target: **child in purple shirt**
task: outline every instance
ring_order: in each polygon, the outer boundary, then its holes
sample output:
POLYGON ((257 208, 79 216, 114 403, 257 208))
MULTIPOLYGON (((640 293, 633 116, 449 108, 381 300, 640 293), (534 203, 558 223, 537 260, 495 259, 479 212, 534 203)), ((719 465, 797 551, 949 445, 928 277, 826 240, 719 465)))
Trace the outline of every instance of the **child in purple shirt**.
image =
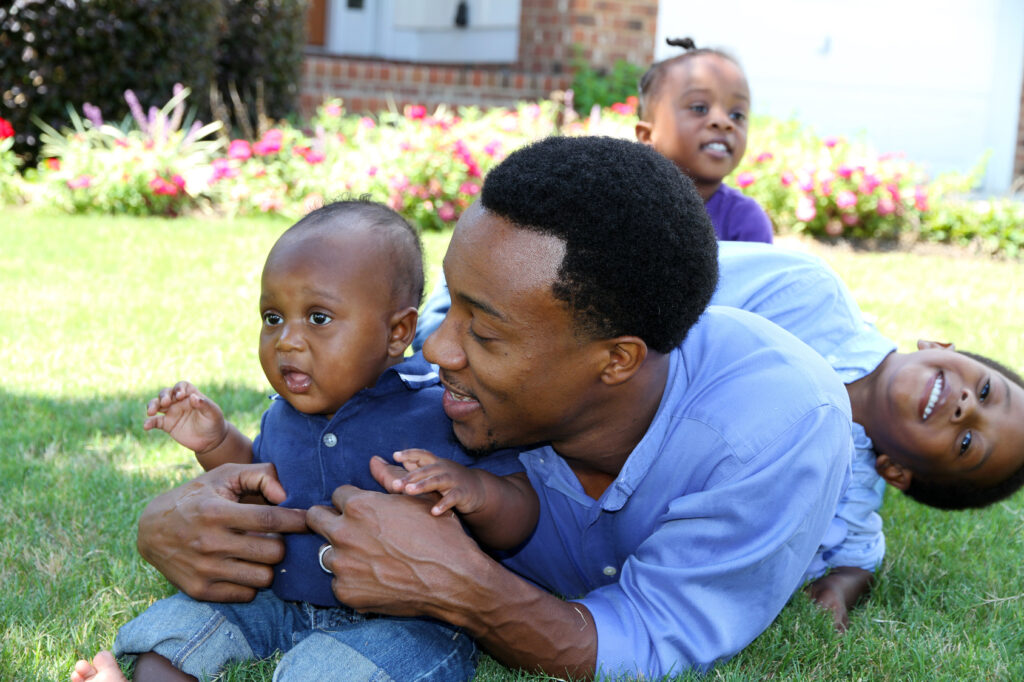
POLYGON ((639 89, 640 119, 635 128, 637 140, 652 147, 672 161, 684 173, 692 179, 704 202, 719 240, 772 242, 772 224, 764 209, 754 200, 721 181, 736 168, 745 153, 750 99, 750 92, 744 73, 734 58, 720 51, 704 48, 697 49, 690 38, 669 39, 668 43, 688 50, 682 54, 653 64, 641 79, 639 89))

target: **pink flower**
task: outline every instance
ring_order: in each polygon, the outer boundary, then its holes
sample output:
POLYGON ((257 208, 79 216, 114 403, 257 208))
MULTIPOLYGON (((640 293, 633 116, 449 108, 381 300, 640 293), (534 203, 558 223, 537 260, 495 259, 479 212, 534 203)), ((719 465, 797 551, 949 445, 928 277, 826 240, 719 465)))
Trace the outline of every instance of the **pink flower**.
POLYGON ((324 107, 324 113, 328 116, 334 117, 338 117, 342 115, 344 109, 339 105, 335 104, 331 104, 324 107))
POLYGON ((238 170, 234 167, 229 159, 219 158, 212 161, 213 173, 210 181, 214 182, 223 178, 232 178, 238 175, 238 170))
POLYGON ((283 138, 283 132, 279 129, 274 128, 266 131, 260 140, 252 145, 252 152, 257 155, 261 156, 265 156, 279 152, 282 146, 283 138))
POLYGON ((438 210, 438 215, 440 219, 446 222, 450 222, 455 219, 456 213, 454 208, 451 203, 445 202, 438 210))
POLYGON ((172 182, 167 180, 160 175, 156 175, 153 179, 150 180, 149 185, 155 195, 174 196, 179 192, 179 186, 172 182))
POLYGON ((841 178, 845 179, 849 179, 853 173, 853 169, 845 164, 840 164, 837 169, 836 172, 841 178))
POLYGON ((282 198, 275 193, 268 193, 262 197, 260 204, 260 210, 264 212, 269 212, 281 209, 284 204, 282 198))
POLYGON ((840 236, 844 231, 843 224, 840 220, 832 219, 827 222, 825 226, 825 233, 831 236, 840 236))
POLYGON ((770 152, 763 152, 758 154, 754 161, 757 163, 763 163, 772 160, 775 156, 770 152))
POLYGON ((306 146, 297 145, 292 148, 292 153, 296 155, 305 157, 310 151, 310 147, 306 146))
POLYGON ((820 184, 820 191, 823 196, 831 196, 833 187, 831 179, 823 179, 820 184))
POLYGON ((67 181, 67 184, 70 189, 78 189, 87 188, 91 186, 93 178, 90 175, 84 174, 67 181))
POLYGON ((425 105, 410 105, 406 107, 406 117, 411 120, 420 120, 426 118, 427 113, 425 105))
POLYGON ((856 225, 859 221, 859 216, 855 213, 844 213, 841 215, 841 219, 844 225, 851 226, 856 225))
POLYGON ((171 179, 172 183, 182 190, 185 190, 186 183, 185 179, 179 174, 174 174, 171 179))
POLYGON ((228 150, 228 159, 247 160, 252 156, 252 149, 250 144, 247 140, 237 139, 230 142, 228 150))
POLYGON ((823 143, 827 148, 831 149, 835 147, 838 143, 838 138, 834 137, 835 136, 831 136, 823 139, 823 143))
POLYGON ((915 187, 914 196, 914 203, 918 211, 924 212, 928 210, 928 197, 927 188, 923 185, 919 185, 915 187))
POLYGON ((393 176, 389 179, 388 183, 392 189, 400 192, 409 187, 410 183, 408 177, 404 175, 393 176))
POLYGON ((857 198, 855 194, 848 190, 840 190, 836 196, 836 204, 841 210, 855 206, 857 202, 857 198))
POLYGON ((498 140, 492 140, 483 147, 483 152, 492 158, 498 156, 501 151, 502 143, 498 140))
POLYGON ((465 182, 460 185, 459 193, 466 194, 472 196, 474 196, 479 193, 481 187, 477 184, 472 182, 465 182))
POLYGON ((325 154, 316 150, 312 150, 305 155, 305 160, 311 165, 315 165, 320 163, 325 160, 325 154))
POLYGON ((901 198, 901 194, 898 185, 894 182, 886 184, 886 189, 890 195, 891 199, 895 202, 900 202, 901 198))
POLYGON ((15 132, 10 122, 5 119, 0 118, 0 140, 6 139, 15 135, 15 132))
POLYGON ((858 191, 863 195, 871 195, 877 187, 882 183, 874 174, 865 172, 863 177, 858 186, 858 191))
POLYGON ((379 168, 376 166, 371 166, 367 171, 367 175, 370 177, 375 177, 379 171, 379 168))
POLYGON ((885 216, 894 213, 896 207, 894 203, 891 199, 884 197, 879 198, 876 210, 879 216, 885 216))
POLYGON ((747 187, 751 185, 755 182, 756 178, 753 173, 747 171, 738 174, 736 178, 736 182, 738 186, 742 189, 747 187))
POLYGON ((795 176, 791 171, 787 170, 781 174, 780 181, 783 186, 788 187, 795 181, 795 176))
POLYGON ((815 218, 817 214, 814 201, 810 197, 804 196, 800 196, 795 214, 797 220, 804 222, 809 222, 815 218))
POLYGON ((47 169, 56 171, 61 169, 61 162, 59 158, 52 158, 47 158, 44 162, 47 169))
POLYGON ((799 190, 809 193, 814 191, 814 179, 812 175, 802 171, 797 177, 799 190))
POLYGON ((376 124, 373 119, 366 116, 364 116, 359 119, 359 126, 363 129, 369 130, 376 128, 376 124))

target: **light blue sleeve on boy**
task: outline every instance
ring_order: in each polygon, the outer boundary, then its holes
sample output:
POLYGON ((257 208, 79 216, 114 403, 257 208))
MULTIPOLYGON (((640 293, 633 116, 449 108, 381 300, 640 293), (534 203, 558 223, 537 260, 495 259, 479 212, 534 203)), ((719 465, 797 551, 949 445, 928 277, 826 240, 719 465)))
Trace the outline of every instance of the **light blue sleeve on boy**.
MULTIPOLYGON (((809 254, 757 243, 719 242, 720 283, 711 303, 742 308, 767 318, 798 337, 825 358, 844 383, 850 383, 870 373, 896 348, 895 343, 882 335, 865 318, 848 289, 835 272, 819 258, 809 254)), ((881 519, 877 512, 882 503, 885 484, 875 470, 875 453, 871 442, 860 424, 853 424, 855 452, 852 463, 852 482, 837 506, 836 515, 805 577, 811 579, 818 577, 831 567, 853 566, 873 571, 885 556, 885 542, 881 519)))

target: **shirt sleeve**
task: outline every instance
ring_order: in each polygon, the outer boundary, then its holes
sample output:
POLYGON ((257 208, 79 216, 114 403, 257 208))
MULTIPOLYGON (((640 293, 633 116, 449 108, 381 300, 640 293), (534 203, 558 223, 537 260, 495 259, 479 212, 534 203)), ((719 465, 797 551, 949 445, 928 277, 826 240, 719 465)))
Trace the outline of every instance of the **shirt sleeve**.
MULTIPOLYGON (((655 678, 689 669, 705 670, 740 651, 770 625, 799 585, 832 515, 843 487, 849 483, 850 418, 836 407, 822 406, 807 413, 770 444, 727 477, 701 490, 674 498, 652 532, 624 562, 618 582, 595 589, 580 600, 592 613, 598 633, 597 667, 600 673, 614 675, 637 673, 655 678)), ((696 453, 726 447, 711 430, 688 427, 687 449, 696 453)))
POLYGON ((729 216, 729 220, 732 225, 734 237, 732 239, 742 241, 773 243, 773 228, 770 218, 758 202, 752 198, 741 194, 742 201, 738 201, 729 216))

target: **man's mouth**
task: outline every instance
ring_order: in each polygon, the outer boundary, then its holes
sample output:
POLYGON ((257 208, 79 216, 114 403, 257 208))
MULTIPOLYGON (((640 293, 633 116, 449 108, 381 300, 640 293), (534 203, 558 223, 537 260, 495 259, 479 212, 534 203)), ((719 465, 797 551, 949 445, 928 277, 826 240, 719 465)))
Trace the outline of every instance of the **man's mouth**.
POLYGON ((480 409, 480 405, 477 399, 471 394, 452 387, 442 374, 441 380, 445 390, 443 396, 442 401, 444 410, 448 417, 456 422, 470 417, 476 410, 480 409))
POLYGON ((922 420, 927 420, 931 414, 941 395, 944 384, 944 374, 940 371, 936 376, 933 382, 931 390, 929 394, 925 405, 922 411, 922 420))

